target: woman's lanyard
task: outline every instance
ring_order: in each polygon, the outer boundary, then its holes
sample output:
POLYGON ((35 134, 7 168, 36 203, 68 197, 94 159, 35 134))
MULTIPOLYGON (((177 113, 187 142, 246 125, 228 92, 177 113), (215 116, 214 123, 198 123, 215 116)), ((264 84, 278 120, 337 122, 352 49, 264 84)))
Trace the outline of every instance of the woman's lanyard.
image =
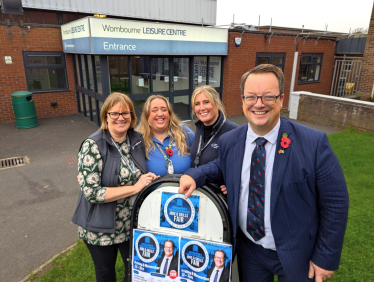
MULTIPOLYGON (((128 161, 123 155, 120 149, 116 143, 113 139, 112 137, 111 139, 112 141, 114 146, 115 146, 120 154, 122 159, 130 170, 133 177, 133 183, 136 183, 137 179, 136 174, 136 169, 134 163, 132 161, 128 161)), ((131 149, 129 139, 128 137, 127 139, 127 144, 130 151, 131 149)))
POLYGON ((200 157, 202 153, 202 152, 210 143, 220 130, 224 124, 226 120, 226 116, 218 129, 213 135, 207 142, 204 147, 200 150, 202 141, 202 135, 200 135, 199 143, 195 160, 194 159, 195 169, 198 166, 200 157))
MULTIPOLYGON (((172 162, 169 157, 170 156, 167 156, 163 150, 157 142, 154 142, 154 143, 157 147, 163 156, 166 161, 166 165, 165 165, 167 169, 167 173, 170 174, 174 174, 174 170, 172 162)), ((171 144, 172 140, 171 136, 169 140, 169 144, 168 148, 171 149, 171 144)))

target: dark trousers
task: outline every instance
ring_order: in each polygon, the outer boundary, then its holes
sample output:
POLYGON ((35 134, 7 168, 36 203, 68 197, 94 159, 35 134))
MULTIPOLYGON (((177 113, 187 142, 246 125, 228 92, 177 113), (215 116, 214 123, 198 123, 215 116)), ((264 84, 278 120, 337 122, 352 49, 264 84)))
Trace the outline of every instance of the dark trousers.
POLYGON ((99 282, 116 282, 116 278, 115 267, 118 251, 119 250, 125 265, 125 276, 123 282, 128 282, 129 269, 127 261, 129 257, 130 246, 130 242, 128 241, 123 242, 123 243, 106 246, 98 246, 89 244, 85 241, 84 241, 91 254, 94 263, 96 276, 96 280, 99 282))
POLYGON ((278 282, 286 282, 288 281, 278 256, 277 252, 272 250, 266 249, 261 246, 254 243, 246 237, 239 226, 238 231, 238 244, 237 248, 238 264, 239 272, 240 276, 240 280, 246 282, 274 282, 274 275, 278 275, 278 282))

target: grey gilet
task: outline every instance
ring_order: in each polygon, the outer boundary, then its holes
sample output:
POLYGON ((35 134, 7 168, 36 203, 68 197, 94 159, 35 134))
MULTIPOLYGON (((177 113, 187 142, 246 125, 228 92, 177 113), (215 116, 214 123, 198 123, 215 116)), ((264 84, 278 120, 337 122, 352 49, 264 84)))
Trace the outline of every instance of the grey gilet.
MULTIPOLYGON (((116 201, 107 203, 89 203, 86 199, 80 190, 77 206, 71 221, 89 231, 107 233, 115 233, 116 201)), ((120 163, 121 157, 117 149, 112 143, 110 134, 108 130, 99 130, 88 137, 95 141, 97 145, 103 161, 103 166, 101 176, 101 187, 117 187, 120 170, 120 163)), ((127 131, 127 135, 130 141, 130 156, 136 167, 138 167, 144 174, 147 171, 144 140, 141 134, 132 129, 127 131)), ((82 148, 83 141, 81 145, 82 148)))

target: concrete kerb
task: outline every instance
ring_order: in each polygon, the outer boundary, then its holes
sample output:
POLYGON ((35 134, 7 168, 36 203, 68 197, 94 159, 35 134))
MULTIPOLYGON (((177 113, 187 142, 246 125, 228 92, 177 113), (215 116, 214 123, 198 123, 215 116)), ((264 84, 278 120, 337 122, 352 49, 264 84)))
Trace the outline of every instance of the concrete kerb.
POLYGON ((29 274, 21 280, 18 282, 25 282, 30 280, 30 276, 33 275, 35 275, 40 272, 44 270, 44 268, 48 265, 59 256, 65 253, 73 248, 77 245, 77 242, 68 247, 66 249, 55 255, 50 259, 36 269, 34 270, 29 274))

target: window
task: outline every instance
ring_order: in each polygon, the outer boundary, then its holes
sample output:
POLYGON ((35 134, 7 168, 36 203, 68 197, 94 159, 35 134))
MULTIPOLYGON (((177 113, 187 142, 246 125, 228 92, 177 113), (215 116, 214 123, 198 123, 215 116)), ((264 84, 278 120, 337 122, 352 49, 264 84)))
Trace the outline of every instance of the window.
POLYGON ((278 67, 284 72, 285 62, 286 54, 284 53, 257 53, 256 56, 256 66, 262 64, 272 64, 278 67))
POLYGON ((64 54, 60 52, 23 52, 24 65, 25 67, 28 90, 34 93, 40 92, 63 91, 69 90, 68 87, 65 58, 64 54))
POLYGON ((129 78, 128 61, 128 56, 108 56, 109 64, 109 74, 110 78, 111 92, 118 92, 126 94, 130 94, 129 78))
POLYGON ((132 94, 135 94, 150 93, 150 85, 149 87, 150 79, 150 61, 149 56, 132 56, 131 59, 131 67, 132 71, 131 75, 132 85, 132 94))
POLYGON ((206 85, 207 67, 207 57, 205 56, 194 57, 194 88, 196 88, 203 85, 206 85))
POLYGON ((213 57, 213 56, 209 58, 209 85, 213 87, 220 87, 221 69, 221 57, 213 57))
POLYGON ((298 79, 298 84, 309 83, 319 82, 322 63, 322 60, 323 54, 302 54, 301 56, 300 63, 298 79))

